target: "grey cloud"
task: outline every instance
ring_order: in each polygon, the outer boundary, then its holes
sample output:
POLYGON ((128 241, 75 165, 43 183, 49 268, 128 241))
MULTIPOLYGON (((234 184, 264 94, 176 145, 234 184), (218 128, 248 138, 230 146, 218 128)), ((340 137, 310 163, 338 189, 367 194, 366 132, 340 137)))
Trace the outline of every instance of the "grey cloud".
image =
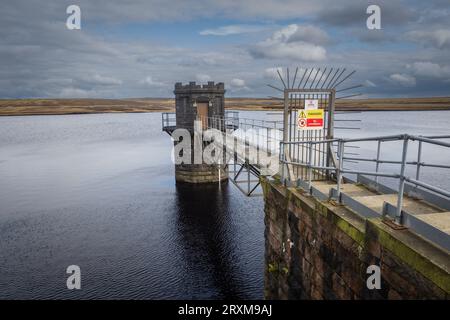
POLYGON ((18 0, 0 2, 0 60, 0 98, 41 97, 110 97, 172 96, 173 82, 195 80, 199 74, 208 74, 213 81, 225 81, 228 86, 234 78, 244 80, 246 89, 235 94, 261 95, 274 94, 265 85, 268 80, 262 76, 265 69, 286 65, 308 67, 319 64, 359 70, 352 80, 356 84, 369 80, 377 85, 364 88, 363 92, 372 95, 439 95, 448 94, 447 69, 450 63, 445 36, 443 41, 430 40, 436 30, 445 29, 448 24, 431 24, 420 30, 427 33, 413 41, 426 44, 427 48, 402 49, 400 45, 394 50, 389 46, 394 42, 384 41, 386 37, 392 37, 400 44, 405 43, 400 32, 409 32, 418 25, 409 23, 416 20, 416 12, 422 12, 424 22, 433 14, 438 16, 438 1, 426 2, 433 10, 425 11, 414 1, 410 3, 412 8, 404 17, 401 11, 382 12, 384 35, 380 36, 376 33, 360 34, 358 25, 347 27, 346 18, 351 19, 359 15, 359 8, 363 8, 362 24, 365 29, 365 8, 347 0, 339 2, 343 9, 333 7, 334 1, 263 1, 188 1, 135 1, 131 4, 119 0, 77 1, 82 8, 83 29, 79 31, 70 31, 65 28, 65 7, 73 1, 24 1, 18 0), (108 30, 108 26, 123 23, 146 21, 175 21, 224 16, 251 24, 261 19, 274 19, 277 24, 284 24, 285 19, 307 20, 306 25, 314 24, 314 30, 293 33, 289 36, 257 40, 245 46, 211 46, 207 49, 194 47, 156 44, 149 41, 137 41, 111 36, 103 37, 90 31, 89 24, 98 24, 108 30), (389 77, 396 74, 416 78, 416 87, 399 86, 389 77), (397 26, 400 31, 391 27, 389 14, 399 15, 397 26), (332 12, 339 12, 339 17, 324 17, 332 12), (328 40, 326 34, 331 35, 333 41, 328 40), (436 65, 442 70, 438 73, 436 65))
POLYGON ((317 27, 310 25, 297 25, 296 31, 287 39, 287 42, 292 42, 303 41, 319 45, 323 45, 328 43, 329 37, 327 33, 323 30, 317 27))
POLYGON ((407 23, 417 21, 420 15, 414 8, 411 2, 398 0, 380 0, 375 2, 371 1, 336 1, 328 6, 324 6, 322 10, 317 14, 316 21, 319 23, 337 26, 360 26, 360 28, 366 28, 366 21, 369 15, 366 12, 367 7, 371 4, 379 5, 381 10, 381 22, 382 28, 403 25, 407 23))
POLYGON ((364 28, 356 28, 352 30, 351 35, 356 38, 360 41, 362 42, 374 44, 387 43, 393 42, 398 40, 398 38, 394 33, 390 33, 385 30, 381 29, 382 30, 371 30, 364 28))
POLYGON ((409 69, 415 75, 419 77, 426 78, 437 78, 437 79, 441 78, 450 79, 450 66, 442 65, 428 61, 418 61, 420 62, 415 62, 410 65, 407 65, 407 69, 409 69))
POLYGON ((284 59, 302 61, 323 61, 326 57, 326 49, 318 44, 327 40, 327 36, 325 32, 316 27, 291 24, 273 33, 272 36, 250 48, 250 53, 256 58, 284 59))
POLYGON ((243 34, 250 33, 260 32, 261 31, 266 30, 270 27, 267 26, 259 25, 229 25, 211 29, 206 29, 199 32, 200 35, 209 36, 223 36, 243 34))
POLYGON ((450 29, 436 29, 434 30, 417 30, 411 31, 406 33, 406 37, 411 40, 421 43, 427 46, 433 46, 440 49, 446 49, 450 48, 450 29))
POLYGON ((83 76, 80 80, 85 83, 88 84, 92 85, 109 86, 114 86, 121 85, 122 81, 119 79, 113 77, 103 76, 99 74, 95 73, 97 74, 87 75, 89 76, 83 76))
POLYGON ((393 82, 398 84, 402 86, 409 87, 415 87, 416 85, 416 78, 407 74, 400 74, 396 73, 389 76, 389 77, 393 82))

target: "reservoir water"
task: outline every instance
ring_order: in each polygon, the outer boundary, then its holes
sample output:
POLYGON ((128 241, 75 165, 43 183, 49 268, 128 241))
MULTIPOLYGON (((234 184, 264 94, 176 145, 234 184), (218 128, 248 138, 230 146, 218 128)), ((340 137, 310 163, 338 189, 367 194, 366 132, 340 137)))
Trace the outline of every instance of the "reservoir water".
MULTIPOLYGON (((0 299, 90 298, 163 299, 220 299, 224 298, 255 299, 263 298, 264 241, 263 201, 261 197, 247 198, 231 184, 203 186, 175 185, 174 168, 171 159, 172 140, 161 130, 161 115, 157 113, 144 114, 116 114, 8 117, 0 118, 0 299), (81 268, 82 290, 66 290, 66 267, 77 264, 81 268)), ((367 136, 397 133, 432 134, 449 134, 450 111, 435 111, 431 112, 370 112, 339 117, 361 118, 361 130, 341 132, 345 136, 367 136)), ((449 176, 430 169, 427 176, 442 187, 450 187, 449 176)), ((427 152, 434 162, 450 163, 450 154, 431 149, 427 152)), ((241 112, 242 117, 267 117, 266 112, 241 112)), ((398 156, 396 145, 385 150, 387 157, 398 156)), ((361 153, 366 155, 371 149, 361 147, 361 153)))

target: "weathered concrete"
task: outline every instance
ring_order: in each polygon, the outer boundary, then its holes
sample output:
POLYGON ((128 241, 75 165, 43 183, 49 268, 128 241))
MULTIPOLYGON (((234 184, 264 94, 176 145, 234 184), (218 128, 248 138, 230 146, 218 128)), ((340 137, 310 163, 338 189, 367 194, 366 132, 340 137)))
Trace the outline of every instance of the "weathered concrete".
MULTIPOLYGON (((321 202, 298 189, 286 188, 276 181, 272 181, 262 178, 265 202, 265 298, 270 299, 450 299, 450 254, 408 230, 394 230, 377 218, 365 219, 345 207, 335 205, 331 202, 321 202), (367 270, 368 265, 378 265, 381 269, 381 289, 368 289, 366 283, 368 277, 367 270)), ((364 192, 356 188, 354 192, 364 192)))

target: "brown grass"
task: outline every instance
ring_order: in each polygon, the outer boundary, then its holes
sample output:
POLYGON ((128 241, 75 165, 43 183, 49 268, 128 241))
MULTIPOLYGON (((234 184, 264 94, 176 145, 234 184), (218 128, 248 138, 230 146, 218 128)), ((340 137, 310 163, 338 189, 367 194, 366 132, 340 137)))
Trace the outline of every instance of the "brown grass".
MULTIPOLYGON (((106 113, 111 113, 166 112, 174 111, 174 99, 152 98, 144 98, 142 99, 34 99, 0 100, 0 116, 17 115, 48 115, 71 114, 106 113)), ((450 97, 436 97, 434 98, 409 98, 381 99, 337 100, 336 105, 337 110, 368 110, 372 111, 393 110, 450 110, 450 97)), ((267 110, 282 109, 281 103, 275 100, 254 98, 226 98, 226 108, 230 109, 245 110, 267 110)))

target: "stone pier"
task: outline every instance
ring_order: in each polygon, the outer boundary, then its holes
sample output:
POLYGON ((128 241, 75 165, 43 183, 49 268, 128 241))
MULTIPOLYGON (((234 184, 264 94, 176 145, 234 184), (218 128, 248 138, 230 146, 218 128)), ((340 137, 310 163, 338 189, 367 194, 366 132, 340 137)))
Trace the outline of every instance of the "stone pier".
POLYGON ((192 183, 196 184, 199 183, 203 183, 222 182, 228 180, 228 173, 225 169, 223 165, 215 165, 197 164, 185 165, 181 164, 175 166, 175 178, 177 182, 181 182, 192 183))
POLYGON ((394 230, 379 218, 365 219, 349 209, 329 201, 323 202, 297 189, 283 187, 277 180, 272 181, 262 178, 265 206, 265 299, 450 299, 450 260, 449 253, 408 230, 394 230), (368 289, 366 282, 369 276, 366 269, 371 265, 379 266, 381 271, 381 289, 368 289))

